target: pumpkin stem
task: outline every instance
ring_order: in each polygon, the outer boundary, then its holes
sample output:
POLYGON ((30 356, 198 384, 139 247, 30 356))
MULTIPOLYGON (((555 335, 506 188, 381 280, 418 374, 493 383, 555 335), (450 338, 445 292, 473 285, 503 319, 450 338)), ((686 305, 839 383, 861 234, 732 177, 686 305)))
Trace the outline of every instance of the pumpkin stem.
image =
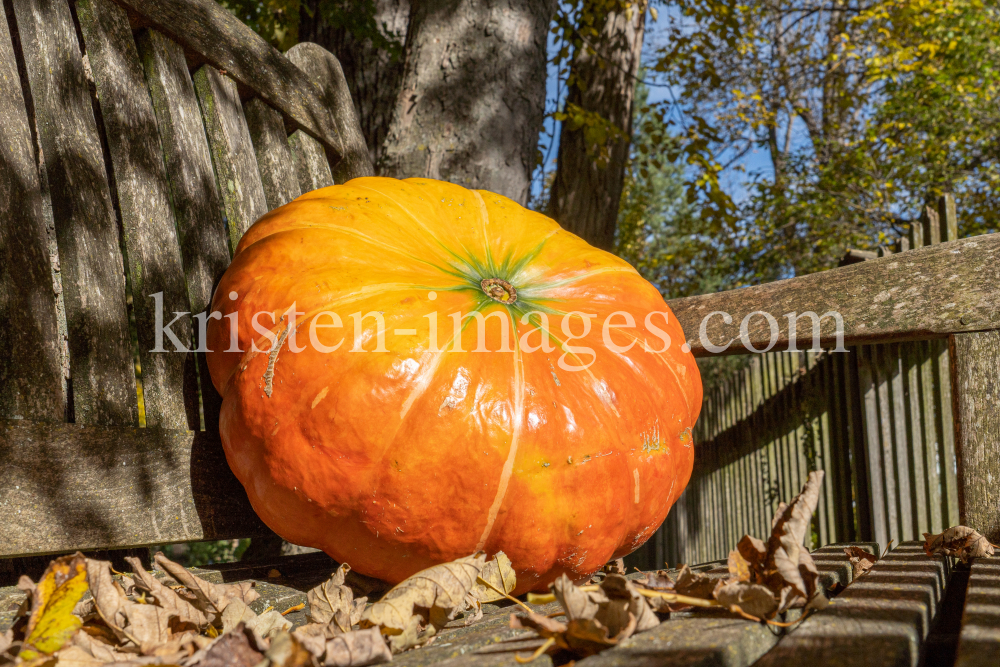
POLYGON ((490 278, 481 280, 481 286, 485 294, 496 301, 505 304, 512 304, 517 301, 517 290, 508 282, 498 278, 490 278))

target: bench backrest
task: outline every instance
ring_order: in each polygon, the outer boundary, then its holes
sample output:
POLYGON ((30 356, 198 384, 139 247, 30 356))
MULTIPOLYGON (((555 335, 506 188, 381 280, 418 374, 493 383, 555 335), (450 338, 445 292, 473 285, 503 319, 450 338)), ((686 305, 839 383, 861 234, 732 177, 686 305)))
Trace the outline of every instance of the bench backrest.
MULTIPOLYGON (((264 531, 227 467, 215 433, 219 401, 199 353, 156 353, 155 348, 175 349, 170 340, 157 341, 157 318, 204 311, 241 235, 260 215, 310 190, 374 173, 337 58, 315 44, 299 44, 283 56, 213 0, 13 0, 0 24, 0 314, 0 419, 0 464, 5 482, 0 491, 0 557, 62 550, 255 535, 264 531)), ((194 320, 188 315, 170 328, 193 351, 194 320)))

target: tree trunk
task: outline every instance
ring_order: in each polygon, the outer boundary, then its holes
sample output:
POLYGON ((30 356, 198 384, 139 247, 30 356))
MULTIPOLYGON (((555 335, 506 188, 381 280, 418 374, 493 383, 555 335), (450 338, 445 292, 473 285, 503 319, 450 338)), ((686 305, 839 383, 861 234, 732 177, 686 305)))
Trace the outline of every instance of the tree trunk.
POLYGON ((304 0, 299 29, 299 40, 318 43, 336 56, 340 62, 350 89, 373 164, 377 165, 397 100, 403 72, 402 48, 405 41, 410 13, 410 0, 372 0, 371 4, 357 3, 371 9, 371 16, 362 16, 363 9, 351 5, 353 1, 330 3, 320 0, 304 0), (333 19, 331 8, 337 8, 336 19, 331 26, 326 19, 333 19))
POLYGON ((544 113, 547 35, 557 0, 414 0, 407 39, 404 77, 381 161, 380 174, 397 177, 429 177, 501 193, 520 203, 527 203, 544 113))
POLYGON ((622 3, 631 5, 631 18, 626 10, 607 12, 599 39, 576 49, 571 66, 570 80, 577 82, 568 89, 566 108, 572 109, 574 105, 589 114, 596 114, 623 132, 620 136, 612 136, 606 147, 588 146, 584 129, 564 120, 561 125, 557 167, 550 198, 550 214, 565 228, 598 247, 613 250, 617 219, 632 131, 632 113, 636 74, 639 68, 645 21, 645 2, 622 3))

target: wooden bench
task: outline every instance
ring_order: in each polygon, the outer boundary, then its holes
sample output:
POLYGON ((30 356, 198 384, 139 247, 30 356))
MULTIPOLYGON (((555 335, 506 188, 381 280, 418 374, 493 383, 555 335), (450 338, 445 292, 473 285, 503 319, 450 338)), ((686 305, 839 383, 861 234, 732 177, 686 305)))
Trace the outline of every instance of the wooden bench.
MULTIPOLYGON (((201 352, 156 354, 156 297, 164 313, 203 312, 240 236, 258 216, 305 191, 373 172, 337 58, 315 45, 301 44, 281 55, 212 0, 7 0, 0 28, 0 319, 0 471, 0 584, 11 584, 22 571, 37 576, 50 554, 76 550, 112 550, 197 540, 275 537, 257 518, 225 462, 217 432, 219 398, 211 384, 201 352)), ((763 309, 778 317, 774 350, 788 346, 787 312, 841 313, 844 344, 948 338, 951 346, 961 518, 997 541, 1000 534, 1000 420, 996 396, 1000 365, 1000 234, 947 242, 786 281, 670 302, 696 355, 709 354, 705 340, 738 354, 767 347, 772 334, 762 316, 750 321, 746 346, 736 335, 742 319, 763 309)), ((991 571, 984 562, 971 572, 958 656, 968 664, 997 646, 991 571)), ((738 659, 708 650, 711 630, 690 625, 703 664, 744 664, 763 655, 797 654, 807 645, 769 639, 757 628, 732 630, 752 644, 738 659)), ((329 574, 333 564, 324 555, 311 554, 269 564, 310 582, 329 574)), ((894 654, 912 662, 946 582, 937 580, 922 612, 920 628, 903 632, 910 644, 894 654)), ((440 639, 420 655, 467 662, 511 659, 445 651, 440 639)), ((218 567, 217 577, 267 579, 263 564, 218 567)), ((481 623, 477 642, 509 635, 500 616, 481 623)), ((182 341, 200 342, 191 318, 172 328, 182 341)), ((798 641, 827 632, 818 616, 801 627, 798 641)), ((831 317, 821 323, 821 344, 832 348, 838 340, 831 317)), ((614 651, 642 654, 643 637, 614 651)), ((807 321, 797 322, 798 341, 811 339, 807 321)), ((896 550, 881 569, 910 553, 896 550)), ((846 572, 834 549, 832 571, 846 572)), ((302 584, 279 593, 290 601, 302 584)))

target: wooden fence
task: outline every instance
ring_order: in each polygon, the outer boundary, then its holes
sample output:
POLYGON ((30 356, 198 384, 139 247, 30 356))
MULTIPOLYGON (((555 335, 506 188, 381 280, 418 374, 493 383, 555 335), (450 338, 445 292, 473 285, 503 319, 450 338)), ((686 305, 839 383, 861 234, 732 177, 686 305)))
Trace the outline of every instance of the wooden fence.
MULTIPOLYGON (((695 468, 689 486, 645 549, 633 555, 629 561, 644 568, 724 559, 744 534, 766 537, 775 507, 798 493, 809 471, 824 468, 827 477, 813 527, 813 549, 835 542, 874 541, 882 545, 921 538, 922 532, 938 532, 960 520, 948 341, 940 339, 849 347, 846 352, 771 352, 754 355, 744 367, 708 389, 694 434, 697 450, 695 468)), ((896 248, 901 251, 957 238, 954 199, 947 195, 896 248)))

